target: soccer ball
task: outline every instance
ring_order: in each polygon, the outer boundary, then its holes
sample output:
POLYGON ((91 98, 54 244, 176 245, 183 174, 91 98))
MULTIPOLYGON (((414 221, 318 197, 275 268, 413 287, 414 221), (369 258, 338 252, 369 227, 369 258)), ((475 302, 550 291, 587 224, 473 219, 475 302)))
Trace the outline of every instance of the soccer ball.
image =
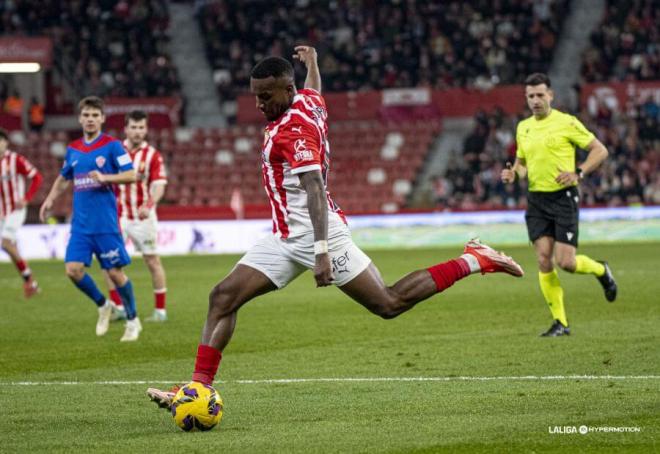
POLYGON ((176 424, 184 431, 208 431, 217 425, 221 420, 223 413, 223 403, 219 394, 212 386, 196 382, 191 382, 181 387, 176 394, 171 405, 171 412, 176 424))

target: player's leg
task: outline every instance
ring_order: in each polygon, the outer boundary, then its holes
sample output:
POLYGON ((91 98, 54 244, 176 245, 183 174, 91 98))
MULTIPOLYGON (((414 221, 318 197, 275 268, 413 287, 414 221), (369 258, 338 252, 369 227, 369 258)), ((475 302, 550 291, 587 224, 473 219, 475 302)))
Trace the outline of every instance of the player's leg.
POLYGON ((133 341, 137 340, 142 327, 138 317, 133 288, 132 283, 122 269, 131 263, 130 258, 125 248, 122 237, 118 234, 101 234, 93 236, 94 248, 94 252, 99 262, 102 269, 106 270, 122 300, 127 320, 124 334, 120 341, 133 341))
POLYGON ((563 292, 557 272, 553 264, 553 251, 557 244, 552 236, 542 236, 534 241, 534 247, 538 263, 539 271, 538 275, 540 288, 552 315, 553 319, 553 324, 548 331, 544 332, 542 336, 547 336, 554 337, 559 335, 570 334, 564 305, 563 292))
POLYGON ((152 280, 152 286, 154 293, 154 310, 153 314, 145 319, 145 321, 152 322, 163 322, 167 320, 167 315, 165 307, 166 297, 166 281, 165 274, 157 249, 157 221, 154 215, 144 220, 129 220, 122 217, 122 232, 124 236, 124 240, 130 238, 136 249, 142 253, 144 261, 150 273, 152 280))
POLYGON ((109 299, 113 302, 111 321, 117 321, 126 319, 126 313, 124 309, 122 299, 114 283, 105 269, 101 270, 107 289, 108 287, 109 299))
POLYGON ((607 301, 611 302, 615 301, 617 294, 617 286, 608 263, 603 261, 597 261, 583 254, 577 254, 577 244, 578 238, 577 219, 575 222, 568 225, 558 224, 556 238, 567 238, 569 235, 571 239, 562 242, 557 241, 555 248, 555 260, 559 267, 568 272, 580 274, 590 274, 595 276, 598 280, 603 289, 607 301))
POLYGON ((91 276, 86 272, 85 268, 91 264, 91 250, 88 250, 88 254, 85 254, 83 247, 80 246, 85 243, 85 239, 75 238, 73 234, 68 244, 65 260, 65 269, 67 275, 78 289, 86 295, 97 305, 98 311, 98 317, 96 325, 96 336, 102 336, 107 333, 110 319, 112 312, 112 304, 100 291, 91 276), (86 259, 85 255, 89 256, 86 259))
POLYGON ((2 248, 10 257, 21 276, 24 282, 23 286, 24 290, 24 297, 29 298, 40 291, 37 281, 33 279, 32 272, 27 263, 20 255, 16 243, 8 238, 2 237, 2 248))
POLYGON ((151 275, 152 281, 152 286, 154 294, 154 312, 146 321, 163 322, 167 320, 166 305, 166 292, 167 292, 165 271, 160 258, 157 254, 145 254, 143 256, 144 261, 151 275))
MULTIPOLYGON (((376 266, 371 262, 356 276, 346 283, 342 277, 337 279, 337 284, 343 292, 375 314, 387 319, 393 318, 407 311, 423 300, 450 287, 457 281, 475 273, 503 272, 519 277, 523 275, 522 268, 512 259, 473 239, 465 247, 464 254, 455 259, 435 265, 426 269, 417 270, 405 276, 391 286, 386 286, 376 266)), ((360 254, 365 255, 351 242, 346 248, 348 257, 360 263, 360 254)), ((334 270, 337 277, 337 265, 334 270)))
MULTIPOLYGON (((198 346, 192 380, 208 384, 212 384, 222 359, 222 352, 231 339, 236 323, 238 310, 241 306, 257 296, 276 290, 278 286, 262 272, 250 266, 244 265, 239 262, 227 277, 226 277, 213 288, 209 296, 209 303, 206 322, 203 328, 201 341, 198 346)), ((152 388, 147 389, 147 395, 162 408, 169 409, 177 387, 169 391, 152 388)))
POLYGON ((10 257, 21 276, 24 282, 24 295, 27 299, 40 291, 37 283, 32 276, 32 272, 27 263, 20 255, 17 246, 17 236, 18 230, 24 223, 27 211, 25 208, 11 213, 0 222, 0 231, 2 239, 1 244, 2 248, 10 257))
POLYGON ((541 334, 544 336, 556 336, 570 333, 564 307, 563 292, 553 261, 553 253, 555 245, 556 231, 556 211, 557 198, 561 199, 564 193, 539 193, 529 192, 528 197, 528 205, 525 217, 529 240, 533 243, 539 268, 538 277, 540 288, 553 318, 553 325, 545 332, 541 334))
MULTIPOLYGON (((220 364, 222 352, 231 339, 236 323, 238 309, 253 298, 285 286, 306 269, 288 257, 282 247, 280 240, 271 234, 257 242, 241 259, 228 275, 213 288, 209 295, 209 303, 206 321, 202 333, 201 341, 198 346, 192 380, 208 384, 212 384, 220 364)), ((161 407, 168 409, 175 394, 171 391, 165 391, 150 387, 146 394, 161 407)))

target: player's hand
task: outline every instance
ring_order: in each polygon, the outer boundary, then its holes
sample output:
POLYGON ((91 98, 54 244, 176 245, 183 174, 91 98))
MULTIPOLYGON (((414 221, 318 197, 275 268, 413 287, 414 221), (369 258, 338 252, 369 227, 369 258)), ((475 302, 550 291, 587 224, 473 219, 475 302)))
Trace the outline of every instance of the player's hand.
POLYGON ((555 179, 557 183, 563 186, 569 186, 573 185, 578 182, 579 178, 578 174, 574 172, 570 172, 559 169, 560 173, 555 179))
POLYGON ((106 181, 106 176, 102 173, 96 170, 92 170, 94 171, 89 172, 88 176, 94 180, 100 183, 105 183, 106 181))
POLYGON ((15 203, 15 209, 18 210, 23 208, 26 207, 27 203, 24 198, 21 200, 15 203))
POLYGON ((506 162, 506 166, 501 172, 501 179, 503 183, 507 184, 512 183, 515 181, 515 177, 516 175, 514 170, 513 170, 510 162, 506 162))
POLYGON ((150 209, 145 205, 143 205, 139 207, 138 212, 138 216, 139 220, 144 220, 148 218, 150 214, 150 209))
POLYGON ((292 57, 302 62, 308 68, 313 64, 317 64, 317 53, 314 47, 306 46, 296 46, 294 49, 296 53, 292 57))
POLYGON ((326 254, 319 254, 315 256, 314 277, 316 281, 318 287, 322 287, 331 285, 334 280, 329 254, 325 253, 326 254))
POLYGON ((47 213, 52 209, 53 203, 51 199, 50 201, 47 197, 47 199, 45 199, 40 208, 39 214, 39 218, 42 223, 46 223, 47 215, 47 213))

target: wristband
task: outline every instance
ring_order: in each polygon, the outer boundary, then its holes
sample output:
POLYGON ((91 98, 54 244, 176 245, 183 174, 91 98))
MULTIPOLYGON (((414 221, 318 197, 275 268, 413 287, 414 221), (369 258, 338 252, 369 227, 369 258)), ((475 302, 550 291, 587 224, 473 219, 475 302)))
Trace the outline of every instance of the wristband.
POLYGON ((328 253, 328 244, 327 240, 321 240, 319 241, 315 241, 314 244, 314 253, 315 255, 326 254, 328 253))
POLYGON ((583 170, 579 167, 576 167, 575 172, 578 177, 578 180, 582 180, 584 176, 583 174, 583 170))

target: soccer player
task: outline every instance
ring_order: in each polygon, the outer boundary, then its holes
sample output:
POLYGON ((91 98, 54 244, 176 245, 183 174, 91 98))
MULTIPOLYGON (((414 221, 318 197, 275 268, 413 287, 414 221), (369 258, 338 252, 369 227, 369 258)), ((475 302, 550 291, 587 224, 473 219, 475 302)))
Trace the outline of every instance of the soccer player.
POLYGON ((98 307, 97 335, 101 336, 107 333, 112 310, 112 303, 104 297, 91 277, 84 269, 91 265, 92 254, 96 255, 102 269, 107 271, 122 298, 127 316, 126 326, 121 341, 136 341, 142 328, 137 314, 132 285, 122 268, 130 263, 119 229, 114 184, 135 182, 135 173, 131 159, 119 141, 102 132, 102 126, 105 121, 103 100, 90 95, 79 102, 79 120, 84 136, 68 145, 63 166, 40 210, 40 217, 43 223, 56 198, 64 192, 73 180, 73 214, 71 224, 71 233, 65 255, 66 274, 80 290, 88 296, 98 307))
MULTIPOLYGON (((130 238, 141 253, 152 278, 155 306, 154 313, 144 321, 163 322, 167 320, 166 305, 166 279, 164 270, 157 251, 157 225, 156 206, 164 195, 167 179, 162 157, 160 152, 146 142, 148 131, 148 116, 144 111, 135 110, 128 113, 125 119, 125 131, 126 139, 123 144, 131 158, 137 175, 137 182, 119 185, 118 201, 120 216, 120 223, 124 239, 130 238)), ((106 274, 106 280, 110 290, 110 296, 118 309, 113 318, 120 319, 125 317, 125 312, 121 306, 121 299, 111 280, 106 274)))
POLYGON ((588 274, 596 276, 604 291, 606 299, 611 302, 617 297, 617 286, 607 262, 596 261, 585 255, 576 255, 578 236, 579 181, 594 170, 606 159, 608 152, 604 145, 576 118, 552 108, 553 93, 550 80, 545 74, 534 73, 525 80, 525 94, 528 105, 533 115, 518 124, 516 136, 517 144, 517 156, 512 168, 509 163, 501 173, 501 180, 506 183, 512 183, 516 177, 527 177, 529 182, 528 205, 525 217, 530 241, 533 242, 538 262, 540 287, 554 319, 553 325, 541 336, 555 337, 571 334, 564 307, 563 292, 553 261, 562 269, 571 273, 588 274), (575 146, 588 150, 587 159, 576 168, 575 146))
POLYGON ((9 137, 6 130, 0 128, 0 233, 2 248, 10 257, 24 281, 23 285, 24 297, 29 298, 40 291, 38 284, 32 277, 32 273, 27 263, 21 256, 18 250, 16 241, 18 229, 24 224, 27 212, 27 205, 37 192, 41 185, 43 178, 39 171, 23 156, 9 149, 9 137), (25 187, 26 179, 30 179, 30 184, 26 192, 25 187))
MULTIPOLYGON (((251 71, 250 90, 256 97, 256 104, 267 120, 262 155, 263 180, 273 213, 273 234, 262 239, 243 256, 227 277, 214 287, 209 296, 209 310, 198 349, 192 381, 212 384, 221 359, 221 353, 230 340, 236 323, 237 312, 242 305, 260 295, 284 287, 307 269, 312 270, 318 287, 335 284, 347 295, 373 313, 385 319, 391 319, 414 307, 417 303, 445 290, 457 281, 474 273, 504 272, 516 276, 523 276, 523 270, 514 260, 473 239, 465 246, 464 254, 455 259, 410 273, 390 287, 384 283, 378 270, 368 257, 353 242, 342 212, 327 192, 326 185, 329 167, 329 146, 327 136, 327 110, 321 91, 321 82, 315 48, 298 45, 294 58, 300 60, 307 68, 305 88, 297 92, 294 82, 294 71, 290 62, 278 57, 268 57, 257 64, 251 71)), ((162 407, 170 407, 174 393, 151 388, 146 393, 162 407)))

